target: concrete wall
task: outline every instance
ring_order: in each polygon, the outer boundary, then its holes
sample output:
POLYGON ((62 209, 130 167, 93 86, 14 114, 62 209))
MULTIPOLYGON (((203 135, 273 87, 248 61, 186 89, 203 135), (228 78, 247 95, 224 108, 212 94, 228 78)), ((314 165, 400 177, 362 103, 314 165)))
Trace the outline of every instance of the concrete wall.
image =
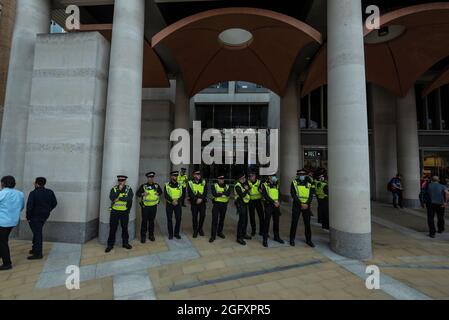
MULTIPOLYGON (((45 231, 46 240, 79 243, 84 243, 97 235, 99 212, 99 204, 107 83, 110 45, 98 32, 64 34, 40 35, 37 40, 33 75, 25 160, 25 190, 27 194, 32 188, 33 179, 38 176, 45 176, 48 180, 48 187, 55 191, 59 203, 57 208, 52 214, 45 231)), ((30 238, 31 234, 27 223, 21 223, 19 231, 21 238, 30 238)))

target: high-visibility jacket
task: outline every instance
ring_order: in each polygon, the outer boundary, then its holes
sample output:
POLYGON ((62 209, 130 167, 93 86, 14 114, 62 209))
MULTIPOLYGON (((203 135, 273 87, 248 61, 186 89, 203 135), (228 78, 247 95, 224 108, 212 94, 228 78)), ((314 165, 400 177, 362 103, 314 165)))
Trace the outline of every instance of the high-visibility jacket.
POLYGON ((259 188, 261 184, 261 182, 260 180, 256 180, 256 182, 248 181, 248 183, 250 187, 249 196, 250 194, 250 200, 258 200, 262 198, 262 194, 260 193, 259 188))
MULTIPOLYGON (((114 202, 111 207, 112 210, 117 211, 124 212, 128 210, 127 205, 128 204, 127 201, 117 200, 119 201, 114 202)), ((127 197, 130 190, 130 187, 126 185, 124 191, 120 192, 118 196, 118 199, 125 197, 127 197)), ((118 186, 116 186, 113 188, 115 193, 116 192, 118 191, 118 186)))
POLYGON ((300 185, 295 179, 293 182, 294 188, 295 186, 296 193, 302 205, 303 204, 307 204, 310 195, 311 189, 310 183, 308 183, 305 185, 300 185))
POLYGON ((179 175, 178 178, 177 182, 183 187, 181 188, 186 188, 188 179, 187 176, 188 175, 179 175))
POLYGON ((245 189, 240 182, 238 182, 235 184, 234 191, 235 195, 235 199, 238 200, 240 199, 242 202, 246 204, 249 203, 250 199, 250 195, 247 193, 242 200, 236 191, 237 188, 241 188, 239 189, 243 192, 245 192, 245 189))
POLYGON ((190 181, 188 182, 191 189, 196 196, 199 195, 203 195, 205 190, 206 182, 205 180, 202 180, 201 183, 195 183, 194 181, 190 181))
POLYGON ((166 190, 172 201, 177 201, 182 197, 183 189, 181 185, 181 184, 178 183, 178 187, 172 187, 171 188, 170 183, 166 183, 165 186, 166 190))
POLYGON ((220 203, 228 203, 229 201, 229 197, 224 194, 229 188, 229 186, 225 184, 224 187, 222 187, 217 183, 214 184, 215 191, 216 193, 220 193, 223 195, 219 197, 214 197, 214 201, 220 203))
POLYGON ((158 186, 159 185, 155 184, 150 186, 146 185, 143 186, 144 191, 149 194, 147 196, 143 196, 142 201, 142 205, 145 207, 151 207, 156 205, 160 203, 160 201, 158 191, 158 186))
POLYGON ((318 199, 322 200, 327 198, 328 196, 329 195, 325 194, 324 189, 327 185, 327 182, 322 181, 318 181, 316 185, 316 195, 318 199))
POLYGON ((267 182, 266 181, 263 185, 270 199, 274 201, 279 201, 279 189, 277 184, 276 184, 273 186, 272 186, 267 182))

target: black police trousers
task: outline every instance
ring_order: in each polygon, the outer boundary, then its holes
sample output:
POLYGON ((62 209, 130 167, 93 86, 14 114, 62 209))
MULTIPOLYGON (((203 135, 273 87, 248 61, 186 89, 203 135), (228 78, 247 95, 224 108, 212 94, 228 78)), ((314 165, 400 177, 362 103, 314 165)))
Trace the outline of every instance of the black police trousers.
POLYGON ((227 203, 215 203, 213 204, 212 213, 212 221, 211 234, 211 238, 215 239, 217 235, 223 233, 224 223, 227 210, 227 203))
POLYGON ((167 224, 169 237, 172 238, 174 235, 179 236, 180 232, 181 222, 182 212, 182 208, 179 202, 177 206, 173 206, 172 204, 167 203, 166 208, 167 224), (173 212, 175 216, 175 227, 173 231, 173 228, 173 212))
POLYGON ((246 235, 246 231, 248 220, 248 205, 240 202, 238 202, 237 204, 236 202, 237 212, 239 217, 237 227, 237 240, 243 240, 246 235))
POLYGON ((301 213, 302 215, 305 228, 305 232, 306 242, 311 241, 312 237, 310 219, 311 221, 311 216, 310 205, 309 208, 305 210, 300 208, 299 204, 294 203, 292 209, 292 217, 290 233, 290 241, 294 241, 296 237, 296 233, 299 220, 301 213))
POLYGON ((324 198, 326 199, 318 199, 318 217, 320 217, 319 221, 321 224, 323 229, 329 230, 329 202, 328 198, 324 198))
POLYGON ((280 238, 279 233, 279 222, 281 213, 280 212, 280 208, 276 208, 274 205, 270 203, 265 205, 265 218, 263 235, 264 239, 268 238, 269 232, 270 223, 271 217, 273 220, 273 229, 274 239, 276 239, 280 238))
POLYGON ((108 242, 108 246, 112 247, 115 245, 116 239, 116 235, 118 227, 119 221, 122 231, 122 244, 124 245, 128 244, 129 238, 128 228, 129 218, 129 211, 124 211, 126 212, 112 210, 110 216, 110 228, 108 242))
POLYGON ((206 214, 206 203, 203 201, 200 205, 192 203, 191 205, 192 219, 193 233, 196 234, 201 231, 203 231, 203 227, 206 214))
POLYGON ((147 232, 148 230, 149 237, 154 236, 154 223, 157 212, 157 205, 153 205, 155 206, 143 207, 142 208, 142 212, 141 233, 141 239, 145 239, 146 237, 147 232))
POLYGON ((259 235, 263 234, 264 227, 263 227, 265 219, 264 211, 262 203, 262 200, 258 199, 260 200, 251 200, 248 204, 249 213, 249 217, 252 233, 254 235, 257 231, 255 214, 256 210, 258 215, 259 221, 259 235))

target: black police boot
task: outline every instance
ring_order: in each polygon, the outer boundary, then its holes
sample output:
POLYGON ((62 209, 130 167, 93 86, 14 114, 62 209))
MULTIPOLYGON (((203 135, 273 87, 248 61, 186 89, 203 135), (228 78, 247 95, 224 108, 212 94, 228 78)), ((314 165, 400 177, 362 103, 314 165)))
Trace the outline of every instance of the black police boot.
POLYGON ((146 238, 147 237, 143 236, 142 235, 140 243, 141 242, 143 244, 147 243, 146 242, 146 238))
POLYGON ((195 231, 193 234, 193 238, 197 238, 198 237, 198 233, 195 231))
POLYGON ((311 247, 314 248, 315 247, 314 243, 310 240, 305 242, 307 243, 306 244, 311 247))
POLYGON ((264 237, 263 240, 263 245, 264 247, 268 247, 268 241, 267 237, 264 237))
POLYGON ((30 256, 26 259, 31 260, 39 260, 43 259, 43 255, 41 254, 34 254, 30 256))
POLYGON ((203 230, 199 230, 199 234, 201 237, 205 236, 205 234, 203 230))
POLYGON ((239 243, 241 245, 246 245, 246 242, 242 239, 237 239, 237 243, 239 243))
POLYGON ((175 235, 175 238, 179 240, 181 239, 181 236, 179 235, 175 235))
POLYGON ((209 240, 210 243, 213 243, 215 240, 215 238, 211 237, 209 240))
POLYGON ((131 250, 132 248, 133 247, 129 244, 123 244, 123 246, 122 247, 128 250, 131 250))
POLYGON ((224 234, 223 233, 219 233, 218 236, 219 237, 223 239, 225 239, 226 238, 224 234))
POLYGON ((244 238, 246 240, 250 240, 253 238, 251 236, 245 235, 244 238))
POLYGON ((110 253, 108 252, 112 251, 113 247, 112 246, 108 246, 105 251, 105 253, 110 253))
POLYGON ((294 240, 290 240, 290 246, 295 246, 295 241, 294 240))
POLYGON ((283 240, 279 237, 275 237, 273 240, 281 244, 284 244, 285 243, 284 240, 283 240))
POLYGON ((7 265, 3 264, 4 265, 0 266, 0 271, 4 271, 13 269, 12 268, 12 265, 11 264, 7 265))
POLYGON ((150 235, 149 238, 150 241, 153 242, 155 241, 155 239, 154 235, 150 235))

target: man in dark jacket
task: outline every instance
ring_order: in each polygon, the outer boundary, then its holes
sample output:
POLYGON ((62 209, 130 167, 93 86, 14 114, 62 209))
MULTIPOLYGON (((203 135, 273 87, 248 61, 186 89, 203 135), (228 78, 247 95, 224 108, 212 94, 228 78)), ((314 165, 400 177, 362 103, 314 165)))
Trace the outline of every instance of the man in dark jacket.
POLYGON ((29 223, 29 225, 33 233, 32 248, 30 252, 31 256, 28 257, 29 260, 37 260, 43 258, 42 248, 43 236, 43 226, 48 219, 52 210, 57 206, 57 201, 53 191, 45 188, 46 182, 46 178, 40 177, 35 179, 35 189, 30 194, 28 198, 26 210, 26 217, 29 223))

